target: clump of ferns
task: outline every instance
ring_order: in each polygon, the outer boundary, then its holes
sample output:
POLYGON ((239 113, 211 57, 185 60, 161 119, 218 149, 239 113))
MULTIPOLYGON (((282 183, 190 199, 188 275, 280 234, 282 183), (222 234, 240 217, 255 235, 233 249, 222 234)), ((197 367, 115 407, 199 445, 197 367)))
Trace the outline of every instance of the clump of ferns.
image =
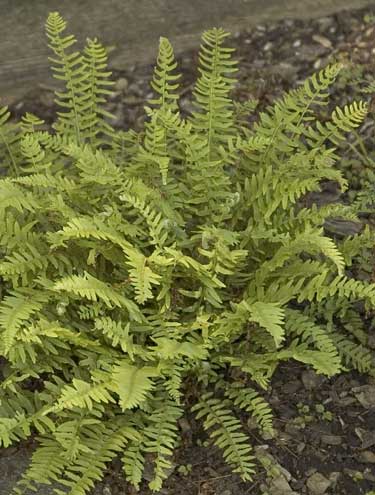
POLYGON ((150 489, 158 491, 169 474, 187 400, 229 465, 245 482, 252 479, 256 466, 249 435, 239 419, 244 413, 252 416, 261 433, 272 434, 272 412, 263 394, 280 362, 294 359, 330 376, 350 367, 371 373, 374 355, 366 346, 354 305, 361 300, 368 309, 375 304, 375 286, 347 276, 345 271, 364 240, 355 235, 338 245, 324 233, 324 221, 336 215, 353 220, 353 210, 338 204, 307 208, 300 201, 309 192, 318 191, 322 180, 336 180, 344 190, 347 183, 334 165, 338 158, 336 144, 366 116, 367 106, 359 101, 334 110, 329 121, 320 123, 314 110, 327 104, 329 90, 341 69, 338 63, 325 68, 262 112, 251 127, 245 124, 244 113, 252 109, 252 104, 235 104, 230 96, 236 81, 237 64, 225 42, 229 33, 217 28, 204 32, 199 57, 199 75, 192 94, 194 110, 184 119, 179 110, 179 83, 172 46, 162 37, 152 83, 155 96, 145 107, 147 119, 143 132, 113 130, 105 105, 111 86, 105 48, 96 40, 89 40, 82 53, 73 49, 75 38, 65 34, 65 21, 56 13, 50 14, 46 25, 55 76, 64 84, 56 94, 58 117, 50 131, 43 129, 41 118, 27 114, 19 124, 10 124, 8 109, 0 109, 0 156, 8 174, 0 180, 0 275, 3 281, 0 308, 1 354, 7 361, 0 389, 0 442, 4 447, 38 433, 38 446, 23 477, 13 491, 17 494, 54 482, 54 494, 85 495, 101 478, 110 459, 121 457, 125 479, 137 488, 142 484, 145 463, 154 460, 150 489), (26 386, 30 378, 39 382, 34 391, 26 386), (195 383, 193 396, 186 384, 195 383))

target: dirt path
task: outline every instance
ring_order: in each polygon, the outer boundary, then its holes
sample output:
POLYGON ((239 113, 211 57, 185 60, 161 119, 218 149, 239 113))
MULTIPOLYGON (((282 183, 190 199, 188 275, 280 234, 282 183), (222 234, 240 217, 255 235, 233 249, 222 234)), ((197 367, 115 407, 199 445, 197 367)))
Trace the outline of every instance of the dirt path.
POLYGON ((82 39, 98 36, 105 44, 117 47, 111 58, 114 68, 121 70, 136 62, 148 62, 154 59, 155 52, 160 34, 169 37, 173 42, 177 52, 195 46, 199 40, 199 33, 205 29, 216 25, 228 28, 233 31, 250 26, 287 17, 305 18, 327 15, 348 8, 358 8, 375 3, 374 0, 264 0, 158 0, 79 0, 39 0, 35 3, 28 0, 0 0, 1 27, 0 42, 0 96, 3 100, 12 101, 37 84, 50 82, 47 57, 48 53, 43 26, 48 12, 58 9, 69 22, 71 31, 82 39))

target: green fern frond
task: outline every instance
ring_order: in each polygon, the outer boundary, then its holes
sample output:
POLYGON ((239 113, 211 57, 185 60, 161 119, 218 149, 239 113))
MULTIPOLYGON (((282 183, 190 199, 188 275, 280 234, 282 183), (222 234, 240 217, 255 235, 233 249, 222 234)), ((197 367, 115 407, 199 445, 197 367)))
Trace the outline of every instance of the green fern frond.
POLYGON ((128 445, 122 458, 123 467, 125 475, 126 480, 134 486, 138 490, 141 483, 145 465, 144 446, 144 437, 141 438, 135 441, 131 441, 128 445))
POLYGON ((204 418, 204 426, 205 430, 211 430, 210 436, 213 440, 215 445, 219 447, 223 452, 224 459, 233 467, 234 472, 238 473, 244 481, 250 481, 254 472, 253 456, 250 453, 252 449, 249 438, 241 431, 242 427, 240 421, 233 416, 229 407, 229 401, 221 400, 213 397, 213 393, 207 393, 202 396, 197 404, 192 409, 196 414, 197 419, 204 418))
POLYGON ((309 144, 315 148, 319 148, 325 142, 329 140, 335 145, 337 145, 344 139, 347 133, 356 128, 362 123, 368 112, 368 105, 364 102, 360 101, 358 102, 354 102, 342 108, 336 107, 331 116, 331 120, 324 124, 317 122, 316 125, 316 129, 309 127, 305 133, 309 144))
POLYGON ((47 259, 45 249, 40 249, 39 252, 33 244, 26 244, 21 252, 13 251, 11 255, 6 255, 3 261, 0 261, 0 274, 4 280, 11 280, 14 286, 17 287, 20 283, 24 286, 26 286, 28 281, 31 282, 33 276, 37 273, 44 272, 48 264, 48 257, 47 259))
POLYGON ((96 147, 102 143, 103 135, 110 137, 115 133, 108 121, 115 117, 104 108, 108 97, 113 93, 110 88, 114 85, 114 82, 109 80, 111 73, 107 68, 107 51, 99 41, 95 38, 93 39, 88 39, 83 52, 83 58, 84 70, 87 75, 87 83, 83 90, 85 94, 85 103, 82 109, 83 114, 82 119, 82 124, 85 128, 85 135, 92 145, 96 147))
POLYGON ((105 381, 101 381, 98 383, 89 383, 80 379, 74 378, 71 385, 66 385, 63 389, 61 395, 58 399, 56 405, 51 408, 51 412, 57 412, 63 410, 76 408, 92 410, 94 403, 104 403, 115 402, 110 393, 111 388, 113 388, 113 377, 109 375, 105 381))
POLYGON ((33 212, 41 207, 32 193, 27 192, 14 184, 10 183, 8 180, 4 179, 0 183, 0 212, 8 208, 14 208, 21 213, 25 210, 33 212))
POLYGON ((309 344, 313 344, 318 350, 327 354, 327 360, 335 371, 337 374, 342 368, 341 359, 337 348, 329 330, 319 325, 313 321, 307 316, 295 310, 288 309, 286 312, 286 319, 285 328, 288 335, 297 335, 301 337, 302 342, 309 344))
POLYGON ((183 413, 182 409, 173 402, 169 400, 165 400, 161 406, 155 409, 149 420, 149 425, 145 428, 144 433, 147 440, 145 440, 145 452, 155 455, 153 477, 149 484, 149 488, 154 491, 158 491, 161 489, 163 480, 167 479, 168 472, 172 466, 171 458, 176 444, 178 432, 178 426, 177 422, 183 413))
POLYGON ((40 311, 49 298, 49 294, 43 291, 23 288, 11 291, 5 297, 0 304, 0 331, 2 335, 2 340, 1 347, 3 355, 7 355, 17 338, 17 334, 23 324, 29 320, 36 312, 40 311))
POLYGON ((18 128, 16 125, 12 125, 8 122, 10 118, 10 113, 7 106, 0 107, 0 155, 4 166, 13 172, 13 174, 18 175, 20 170, 19 169, 19 165, 17 159, 16 153, 14 148, 17 146, 19 139, 18 128))
MULTIPOLYGON (((85 449, 76 457, 74 466, 68 466, 63 475, 59 480, 62 485, 68 488, 71 495, 85 495, 88 491, 94 487, 95 483, 103 478, 106 465, 120 453, 124 450, 129 440, 132 440, 137 437, 134 431, 121 417, 116 417, 106 425, 95 422, 85 426, 85 449)), ((66 493, 63 489, 56 492, 60 495, 66 493)))
POLYGON ((128 354, 132 361, 134 357, 135 349, 132 336, 130 333, 130 322, 124 323, 120 321, 115 321, 108 317, 102 317, 98 318, 95 318, 95 328, 101 331, 104 335, 108 336, 111 340, 113 346, 115 347, 119 345, 122 351, 128 354))
POLYGON ((285 332, 283 327, 285 315, 284 310, 278 304, 258 301, 250 304, 244 301, 242 303, 249 312, 249 320, 257 323, 268 332, 272 335, 276 346, 279 347, 284 339, 285 338, 284 334, 285 332))
POLYGON ((54 57, 50 57, 50 61, 55 64, 52 68, 55 78, 64 82, 66 90, 62 91, 56 92, 56 102, 60 107, 66 111, 58 113, 59 117, 59 121, 55 125, 56 130, 60 132, 63 131, 69 134, 69 130, 79 144, 82 139, 81 107, 84 99, 82 95, 82 88, 87 82, 88 75, 84 67, 82 55, 76 51, 69 53, 68 49, 76 43, 76 38, 72 35, 63 36, 66 27, 66 23, 58 12, 52 12, 48 17, 46 24, 46 33, 49 40, 49 46, 54 53, 54 57))
POLYGON ((167 231, 168 224, 165 219, 161 213, 156 211, 148 205, 141 199, 132 194, 124 193, 120 196, 120 200, 126 202, 132 207, 136 209, 142 215, 145 220, 147 224, 152 241, 156 246, 161 247, 165 244, 168 236, 168 229, 167 231))
POLYGON ((96 278, 86 272, 84 275, 74 275, 66 277, 55 283, 52 289, 57 292, 67 292, 75 296, 83 297, 91 301, 102 301, 109 307, 122 307, 127 309, 130 317, 139 322, 143 320, 143 318, 137 305, 117 291, 113 289, 107 284, 96 278))
POLYGON ((172 74, 177 66, 174 56, 173 48, 168 39, 161 37, 159 43, 159 49, 157 59, 157 64, 154 70, 151 86, 158 96, 157 98, 149 100, 149 103, 158 107, 159 108, 164 108, 167 106, 172 108, 176 108, 176 101, 178 98, 176 91, 180 85, 177 82, 181 75, 172 74))
POLYGON ((238 407, 242 410, 251 414, 262 431, 274 435, 273 420, 273 413, 268 403, 261 397, 257 391, 251 388, 242 388, 233 386, 233 387, 227 389, 225 393, 226 396, 233 401, 234 406, 238 407))
POLYGON ((120 405, 122 410, 131 409, 137 406, 145 400, 147 395, 153 388, 153 383, 151 379, 149 379, 158 375, 156 368, 146 367, 138 368, 124 361, 114 368, 113 374, 114 388, 118 394, 120 399, 120 405))
POLYGON ((24 172, 34 173, 47 172, 51 164, 45 161, 45 153, 40 144, 38 139, 31 133, 28 133, 22 138, 21 143, 21 150, 22 154, 26 161, 26 164, 22 168, 24 172))
POLYGON ((346 366, 353 368, 362 373, 370 372, 374 366, 375 358, 369 349, 363 345, 359 344, 348 338, 335 332, 336 333, 332 333, 332 338, 346 366))
POLYGON ((40 446, 33 454, 31 460, 31 464, 27 471, 23 476, 14 489, 14 493, 17 495, 24 495, 25 491, 28 489, 36 491, 41 484, 51 484, 51 481, 57 481, 61 478, 68 463, 68 459, 64 458, 62 454, 61 447, 55 439, 49 435, 40 439, 40 446))
POLYGON ((193 93, 195 106, 198 110, 192 113, 192 123, 194 128, 206 134, 208 143, 208 158, 211 159, 218 144, 224 144, 231 135, 230 129, 233 124, 233 106, 229 94, 235 84, 235 80, 232 76, 237 70, 237 62, 230 59, 233 49, 224 47, 223 43, 230 34, 219 27, 203 32, 199 58, 199 68, 200 76, 197 81, 193 93))

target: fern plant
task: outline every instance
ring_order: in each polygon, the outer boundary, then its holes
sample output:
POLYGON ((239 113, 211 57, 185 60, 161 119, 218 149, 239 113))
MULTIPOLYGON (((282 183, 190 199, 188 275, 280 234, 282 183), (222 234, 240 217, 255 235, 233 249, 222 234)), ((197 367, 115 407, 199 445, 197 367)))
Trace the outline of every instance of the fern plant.
POLYGON ((330 376, 352 365, 365 372, 371 372, 373 357, 362 343, 363 332, 352 331, 348 323, 359 300, 369 308, 375 305, 375 285, 347 277, 346 268, 356 251, 354 238, 340 249, 323 231, 324 219, 337 214, 353 218, 353 212, 336 205, 306 209, 300 201, 307 192, 318 190, 322 179, 338 180, 344 190, 346 182, 334 165, 337 158, 335 145, 366 116, 366 105, 359 102, 334 110, 331 121, 320 125, 313 109, 328 102, 328 90, 340 71, 339 64, 326 68, 271 106, 251 128, 245 126, 229 94, 235 83, 236 63, 225 43, 228 33, 216 28, 203 33, 197 82, 193 92, 194 112, 185 118, 180 115, 176 64, 170 43, 163 37, 151 86, 157 95, 145 106, 148 118, 143 133, 113 131, 104 103, 110 87, 105 50, 96 40, 89 41, 82 54, 74 50, 75 38, 64 34, 67 25, 57 12, 48 16, 47 29, 55 76, 64 83, 55 100, 60 109, 54 128, 46 132, 37 116, 26 115, 20 124, 10 124, 7 108, 1 109, 1 155, 8 172, 0 181, 0 275, 2 280, 0 310, 1 354, 6 360, 0 391, 0 444, 5 447, 36 434, 39 444, 23 477, 14 489, 15 495, 54 482, 54 494, 84 495, 103 477, 107 463, 119 455, 123 462, 125 479, 138 488, 142 482, 145 459, 153 459, 154 472, 149 487, 158 492, 170 470, 179 435, 178 422, 189 404, 236 473, 250 481, 256 468, 251 442, 241 421, 242 414, 252 415, 261 432, 272 433, 272 412, 262 395, 280 361, 294 359, 330 376))

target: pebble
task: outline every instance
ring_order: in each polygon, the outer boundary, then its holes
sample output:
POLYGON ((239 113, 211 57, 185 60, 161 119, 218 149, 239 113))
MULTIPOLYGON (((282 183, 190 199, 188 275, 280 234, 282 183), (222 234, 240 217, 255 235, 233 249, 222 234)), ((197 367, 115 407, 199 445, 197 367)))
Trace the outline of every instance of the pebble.
POLYGON ((301 388, 301 382, 298 380, 294 380, 289 382, 284 385, 284 392, 289 395, 291 395, 293 394, 301 388))
POLYGON ((341 445, 342 441, 342 440, 341 436, 335 435, 322 435, 321 437, 321 441, 323 444, 330 445, 341 445))
POLYGON ((319 35, 313 35, 312 38, 314 41, 318 43, 324 47, 329 49, 332 48, 332 42, 327 38, 323 36, 319 35))
POLYGON ((372 335, 369 335, 367 344, 371 349, 375 349, 375 335, 371 334, 372 335))
POLYGON ((115 84, 115 90, 121 92, 125 92, 128 88, 129 87, 129 83, 127 79, 123 77, 117 80, 115 84))
POLYGON ((306 447, 306 444, 302 442, 300 442, 297 446, 296 450, 300 455, 306 447))
POLYGON ((271 483, 269 489, 269 494, 272 495, 290 495, 293 491, 288 482, 283 475, 274 478, 271 483))
POLYGON ((310 495, 324 495, 327 491, 331 485, 332 482, 320 473, 318 472, 315 473, 309 477, 306 484, 309 491, 310 495))
POLYGON ((273 43, 272 42, 268 42, 264 45, 263 50, 266 51, 270 51, 273 46, 273 43))
POLYGON ((313 390, 317 388, 321 385, 322 381, 322 377, 320 376, 312 370, 305 370, 302 374, 301 378, 304 386, 306 390, 313 390))
POLYGON ((341 476, 341 473, 339 472, 331 472, 329 476, 329 480, 331 481, 331 486, 334 487, 335 487, 338 481, 341 476))
POLYGON ((45 106, 49 108, 53 108, 55 105, 55 96, 53 92, 43 92, 40 98, 41 103, 45 105, 45 106))
POLYGON ((353 388, 353 392, 355 396, 362 406, 368 409, 375 407, 375 386, 371 385, 366 385, 362 386, 356 387, 353 388))
POLYGON ((320 68, 322 64, 322 60, 319 58, 314 62, 313 66, 315 70, 321 69, 320 68))
POLYGON ((369 450, 361 451, 358 457, 358 461, 362 463, 375 464, 375 453, 369 450))

